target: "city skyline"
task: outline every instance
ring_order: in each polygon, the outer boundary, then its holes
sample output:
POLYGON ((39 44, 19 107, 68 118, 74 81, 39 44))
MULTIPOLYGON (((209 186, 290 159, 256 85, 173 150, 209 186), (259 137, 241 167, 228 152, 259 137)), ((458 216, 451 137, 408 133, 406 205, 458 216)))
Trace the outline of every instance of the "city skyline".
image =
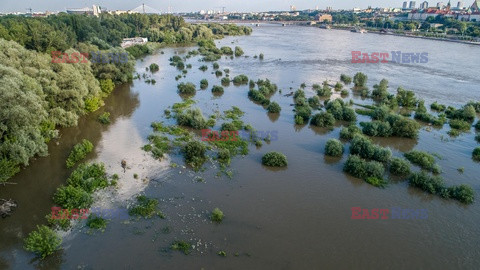
POLYGON ((367 8, 368 6, 377 7, 401 7, 404 1, 390 0, 373 0, 361 1, 348 0, 340 3, 334 0, 324 0, 320 1, 304 0, 267 0, 260 2, 253 0, 240 1, 236 0, 205 0, 201 1, 195 0, 185 0, 181 2, 170 0, 137 0, 133 1, 125 0, 82 0, 73 2, 64 0, 49 0, 44 2, 40 2, 36 0, 2 0, 0 4, 0 12, 26 12, 29 7, 35 12, 46 11, 63 11, 67 8, 79 8, 88 6, 97 5, 112 10, 128 10, 133 9, 139 5, 144 4, 156 9, 163 13, 168 11, 168 6, 171 6, 171 11, 176 12, 194 12, 202 10, 221 10, 224 6, 226 11, 238 11, 245 12, 287 10, 293 5, 299 10, 313 9, 317 6, 322 10, 328 6, 337 9, 367 8))

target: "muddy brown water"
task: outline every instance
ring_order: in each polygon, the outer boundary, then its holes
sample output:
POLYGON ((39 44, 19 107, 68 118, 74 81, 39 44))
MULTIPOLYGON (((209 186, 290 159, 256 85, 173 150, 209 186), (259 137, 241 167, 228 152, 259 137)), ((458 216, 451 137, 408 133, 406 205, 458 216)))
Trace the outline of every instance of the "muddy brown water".
MULTIPOLYGON (((60 130, 61 137, 49 144, 49 156, 35 159, 11 181, 19 184, 0 187, 0 198, 11 198, 19 202, 19 206, 11 217, 0 220, 0 268, 11 269, 323 269, 407 269, 478 269, 480 262, 480 208, 478 202, 468 206, 421 192, 400 179, 392 179, 386 189, 378 189, 341 171, 348 152, 341 158, 326 158, 323 151, 327 139, 338 138, 342 123, 338 123, 333 131, 309 126, 298 126, 293 124, 292 98, 283 96, 306 82, 308 98, 313 95, 311 85, 326 80, 335 83, 341 73, 352 75, 359 70, 367 74, 369 87, 386 77, 390 83, 389 91, 394 93, 398 86, 414 90, 428 105, 436 100, 445 104, 458 106, 470 100, 480 101, 478 70, 480 59, 478 46, 390 36, 372 35, 294 26, 286 27, 261 25, 249 37, 230 37, 216 42, 220 45, 241 46, 249 57, 219 60, 220 69, 230 68, 231 77, 244 73, 250 78, 269 78, 283 91, 270 98, 282 105, 280 116, 269 116, 262 107, 250 101, 247 96, 248 86, 229 86, 223 95, 214 97, 209 89, 220 81, 212 72, 211 62, 206 73, 197 69, 202 64, 196 57, 186 61, 194 66, 182 81, 198 84, 203 77, 209 80, 209 88, 196 94, 197 104, 207 116, 217 110, 224 111, 234 105, 246 112, 243 121, 259 130, 278 132, 278 139, 257 149, 252 144, 249 156, 233 158, 230 169, 235 176, 215 178, 219 166, 207 162, 205 171, 196 173, 182 167, 181 156, 173 154, 161 162, 154 160, 140 149, 151 132, 150 124, 154 121, 174 122, 163 115, 164 109, 181 99, 176 92, 176 68, 169 66, 168 58, 177 53, 182 55, 193 48, 168 48, 137 63, 137 71, 142 74, 150 63, 158 63, 161 69, 152 76, 158 83, 150 85, 141 80, 117 88, 101 110, 80 120, 77 127, 60 130), (70 172, 65 166, 65 161, 72 146, 84 138, 92 141, 97 147, 87 160, 105 162, 109 174, 118 173, 121 177, 118 191, 107 190, 98 193, 96 206, 110 208, 125 208, 134 196, 141 193, 160 200, 160 208, 166 215, 166 219, 130 220, 111 219, 105 232, 89 233, 81 222, 71 231, 63 234, 62 250, 41 262, 22 249, 22 238, 38 225, 45 222, 44 216, 49 213, 55 189, 64 183, 70 172), (350 64, 352 50, 371 52, 429 52, 428 64, 350 64), (351 207, 427 209, 428 219, 351 220, 351 207), (287 155, 289 163, 287 169, 273 170, 261 165, 261 156, 268 151, 280 151, 287 155), (173 240, 186 240, 196 247, 189 256, 168 249, 173 240), (208 213, 218 206, 225 214, 225 220, 219 225, 209 222, 208 213), (104 111, 111 112, 112 123, 108 126, 100 125, 95 119, 104 111), (124 174, 120 162, 125 158, 129 167, 124 174), (266 54, 263 62, 252 57, 261 53, 266 54), (216 255, 220 250, 228 253, 226 258, 216 255), (179 163, 179 168, 169 168, 170 162, 179 163)), ((391 147, 395 156, 415 148, 438 154, 437 162, 448 185, 465 183, 473 187, 478 198, 480 164, 471 161, 471 153, 476 144, 474 130, 452 140, 445 134, 449 129, 447 125, 442 129, 423 128, 418 139, 376 138, 378 144, 391 147), (464 174, 456 171, 464 166, 464 174)), ((348 99, 367 104, 372 101, 350 94, 348 99)), ((367 117, 359 116, 358 121, 369 121, 367 117)))

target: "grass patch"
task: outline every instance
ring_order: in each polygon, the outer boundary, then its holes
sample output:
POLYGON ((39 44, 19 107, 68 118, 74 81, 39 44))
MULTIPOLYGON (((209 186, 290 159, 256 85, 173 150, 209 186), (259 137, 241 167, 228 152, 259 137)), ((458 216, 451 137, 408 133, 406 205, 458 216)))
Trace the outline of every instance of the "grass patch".
POLYGON ((157 207, 159 202, 155 199, 150 199, 143 195, 137 197, 137 204, 129 210, 129 215, 134 216, 147 218, 151 218, 155 215, 160 216, 158 217, 164 218, 163 214, 159 211, 157 211, 157 207))

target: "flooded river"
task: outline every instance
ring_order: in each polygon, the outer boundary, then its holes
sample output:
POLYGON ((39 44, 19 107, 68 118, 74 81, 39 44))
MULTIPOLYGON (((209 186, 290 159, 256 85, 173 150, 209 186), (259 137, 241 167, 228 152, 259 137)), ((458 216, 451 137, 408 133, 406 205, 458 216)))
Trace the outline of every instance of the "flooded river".
MULTIPOLYGON (((219 60, 220 69, 230 68, 231 77, 244 74, 253 79, 269 79, 282 89, 271 98, 282 106, 280 117, 270 117, 264 109, 247 98, 248 86, 227 86, 223 95, 214 97, 209 89, 221 81, 212 72, 212 64, 205 73, 198 69, 202 64, 197 56, 186 61, 194 66, 180 82, 192 82, 199 86, 200 79, 207 78, 211 87, 204 91, 198 91, 194 99, 205 115, 239 106, 245 113, 244 122, 259 130, 278 132, 278 139, 259 148, 251 144, 249 156, 233 158, 231 168, 234 177, 214 177, 218 170, 212 163, 206 163, 204 172, 194 172, 183 167, 182 157, 174 154, 160 163, 139 148, 147 143, 147 136, 152 133, 151 122, 160 121, 173 124, 174 119, 165 119, 163 111, 169 106, 182 100, 176 92, 178 69, 169 65, 168 59, 175 54, 184 55, 193 48, 169 48, 136 63, 137 72, 142 74, 151 63, 158 63, 161 69, 152 76, 157 82, 154 86, 141 80, 117 88, 99 111, 80 120, 77 127, 60 130, 60 137, 49 144, 49 156, 34 160, 11 181, 19 184, 0 187, 0 198, 11 198, 19 202, 19 206, 12 216, 0 221, 0 269, 332 269, 408 269, 478 269, 480 262, 480 204, 464 205, 453 200, 445 200, 410 187, 406 181, 390 180, 386 189, 378 189, 341 171, 348 154, 339 159, 324 157, 324 145, 329 138, 338 138, 342 123, 338 123, 333 131, 294 124, 293 99, 282 95, 296 90, 302 82, 307 84, 307 97, 313 96, 312 84, 327 80, 334 85, 342 72, 352 76, 360 71, 367 75, 369 89, 385 77, 390 83, 389 91, 394 94, 399 86, 412 90, 428 105, 434 101, 458 107, 470 100, 480 101, 480 46, 401 37, 353 33, 346 31, 290 26, 286 27, 264 25, 255 28, 252 36, 227 38, 217 41, 217 46, 240 46, 249 57, 219 60), (53 203, 51 199, 57 187, 64 183, 71 171, 66 169, 65 162, 71 147, 83 139, 89 139, 97 147, 87 160, 105 163, 109 174, 118 173, 120 177, 118 191, 106 190, 97 194, 96 206, 124 209, 134 196, 141 193, 160 201, 159 207, 167 218, 132 220, 111 219, 105 232, 90 233, 81 223, 63 236, 62 250, 43 261, 35 260, 33 255, 22 250, 22 238, 44 221, 53 203), (374 52, 428 52, 428 64, 351 64, 351 51, 374 52), (427 219, 352 220, 351 207, 427 209, 427 219), (270 151, 280 151, 288 157, 288 168, 274 171, 261 165, 261 156, 270 151), (196 246, 188 256, 168 249, 173 240, 187 240, 196 246), (221 224, 212 224, 208 215, 216 206, 223 210, 225 217, 221 224), (111 113, 112 124, 103 127, 96 119, 104 110, 111 113), (129 167, 124 174, 120 165, 122 159, 126 159, 129 167), (264 61, 252 57, 261 53, 265 54, 264 61), (217 255, 218 251, 226 251, 227 257, 217 255), (171 161, 181 165, 170 169, 171 161)), ((395 156, 401 156, 402 152, 417 149, 435 153, 447 185, 469 184, 480 197, 480 164, 471 161, 471 153, 476 144, 473 131, 452 139, 445 133, 450 129, 446 124, 443 129, 422 128, 418 139, 381 138, 373 140, 378 144, 391 147, 395 156), (464 166, 464 174, 456 171, 464 166)), ((350 93, 348 99, 367 104, 371 102, 350 93)), ((357 121, 369 121, 369 117, 359 116, 357 121)))

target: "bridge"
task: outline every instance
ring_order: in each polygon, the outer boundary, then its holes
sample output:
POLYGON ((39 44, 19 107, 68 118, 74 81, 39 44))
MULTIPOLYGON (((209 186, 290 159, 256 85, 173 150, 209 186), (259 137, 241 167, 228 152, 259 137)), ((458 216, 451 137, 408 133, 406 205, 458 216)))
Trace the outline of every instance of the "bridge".
POLYGON ((190 23, 195 24, 214 23, 225 24, 232 24, 230 23, 239 24, 251 24, 256 26, 260 26, 263 24, 273 24, 285 26, 292 25, 314 25, 320 22, 315 21, 274 21, 252 20, 201 20, 195 19, 191 21, 190 22, 190 23))

